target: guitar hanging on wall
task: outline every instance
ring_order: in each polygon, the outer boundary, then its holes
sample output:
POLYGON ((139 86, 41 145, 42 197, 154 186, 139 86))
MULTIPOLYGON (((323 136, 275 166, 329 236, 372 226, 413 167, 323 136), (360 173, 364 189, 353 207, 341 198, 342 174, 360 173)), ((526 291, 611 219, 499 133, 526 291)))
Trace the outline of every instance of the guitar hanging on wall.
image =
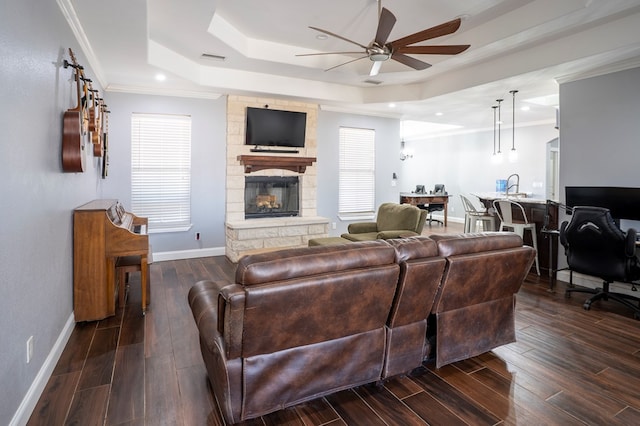
POLYGON ((64 63, 64 68, 72 67, 75 71, 75 76, 77 99, 77 104, 75 108, 70 108, 64 113, 63 122, 62 161, 63 172, 84 172, 84 146, 82 134, 83 118, 81 95, 81 89, 80 84, 82 68, 77 62, 72 50, 68 49, 72 63, 69 63, 65 58, 64 63))
POLYGON ((93 105, 90 110, 90 123, 91 138, 93 145, 93 153, 94 157, 102 157, 103 153, 102 140, 103 135, 102 122, 103 118, 102 105, 101 106, 102 99, 96 99, 97 95, 96 96, 97 90, 92 89, 93 93, 92 98, 93 105), (91 116, 91 111, 95 111, 93 113, 94 117, 92 121, 91 116), (92 126, 94 130, 91 130, 92 126), (93 121, 93 125, 91 124, 93 121))
POLYGON ((101 109, 102 109, 103 119, 102 126, 103 124, 103 129, 102 146, 103 150, 102 161, 102 178, 104 179, 107 177, 108 173, 109 158, 108 153, 108 115, 110 112, 107 108, 105 104, 102 104, 101 109))

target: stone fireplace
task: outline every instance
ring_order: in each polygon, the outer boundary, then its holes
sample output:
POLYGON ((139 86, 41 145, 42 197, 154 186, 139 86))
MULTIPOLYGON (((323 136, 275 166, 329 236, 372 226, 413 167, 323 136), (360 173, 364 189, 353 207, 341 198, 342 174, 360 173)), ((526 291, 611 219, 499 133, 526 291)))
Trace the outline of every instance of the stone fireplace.
POLYGON ((299 188, 297 176, 246 176, 245 179, 244 201, 245 209, 245 219, 284 217, 289 217, 298 216, 299 212, 299 188))
POLYGON ((227 100, 226 207, 226 242, 225 253, 231 261, 236 262, 246 254, 291 247, 307 246, 309 239, 328 236, 329 219, 317 216, 316 208, 316 130, 318 105, 275 99, 228 96, 227 100), (251 146, 244 145, 246 112, 247 107, 264 107, 265 105, 277 109, 307 112, 305 147, 294 153, 260 152, 260 155, 252 155, 251 146), (296 197, 290 193, 285 201, 283 182, 292 182, 297 179, 296 197), (246 182, 258 182, 258 188, 247 190, 246 182), (298 203, 297 216, 292 213, 291 203, 298 203), (272 179, 276 184, 265 184, 263 178, 272 179))

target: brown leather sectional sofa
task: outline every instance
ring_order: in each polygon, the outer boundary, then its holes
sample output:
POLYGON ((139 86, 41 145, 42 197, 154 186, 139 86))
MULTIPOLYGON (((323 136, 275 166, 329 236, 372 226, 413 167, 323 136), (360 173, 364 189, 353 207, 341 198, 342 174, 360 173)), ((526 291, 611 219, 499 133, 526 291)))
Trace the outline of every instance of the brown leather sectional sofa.
POLYGON ((344 389, 385 379, 418 368, 427 357, 435 355, 437 366, 474 356, 515 340, 514 321, 515 295, 532 264, 535 252, 515 234, 502 232, 451 236, 418 237, 284 250, 243 257, 238 264, 235 283, 200 281, 190 289, 188 298, 199 333, 201 350, 215 396, 226 422, 236 423, 344 389))

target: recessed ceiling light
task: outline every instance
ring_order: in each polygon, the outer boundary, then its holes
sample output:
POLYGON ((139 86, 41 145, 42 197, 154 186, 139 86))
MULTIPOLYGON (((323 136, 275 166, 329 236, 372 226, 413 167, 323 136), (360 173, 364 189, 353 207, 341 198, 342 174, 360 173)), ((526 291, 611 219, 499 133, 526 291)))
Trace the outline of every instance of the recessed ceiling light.
POLYGON ((316 37, 318 40, 324 40, 328 39, 328 36, 324 34, 320 34, 316 35, 316 37))
POLYGON ((530 106, 524 105, 526 106, 522 106, 521 109, 523 111, 528 111, 530 110, 530 106))
POLYGON ((395 108, 396 106, 396 104, 394 103, 390 103, 388 104, 389 108, 395 108))
POLYGON ((436 112, 435 115, 438 116, 442 116, 445 115, 441 112, 436 112))
POLYGON ((155 79, 158 81, 165 81, 166 79, 166 75, 162 74, 163 73, 159 73, 155 75, 155 79))

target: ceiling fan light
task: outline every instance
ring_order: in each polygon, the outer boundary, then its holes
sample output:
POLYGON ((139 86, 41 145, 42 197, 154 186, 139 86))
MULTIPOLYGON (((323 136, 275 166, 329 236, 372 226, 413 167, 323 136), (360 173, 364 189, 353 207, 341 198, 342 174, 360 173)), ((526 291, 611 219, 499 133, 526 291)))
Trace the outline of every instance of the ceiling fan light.
POLYGON ((388 60, 390 58, 390 54, 386 53, 374 53, 369 56, 369 59, 374 62, 379 62, 388 60))

